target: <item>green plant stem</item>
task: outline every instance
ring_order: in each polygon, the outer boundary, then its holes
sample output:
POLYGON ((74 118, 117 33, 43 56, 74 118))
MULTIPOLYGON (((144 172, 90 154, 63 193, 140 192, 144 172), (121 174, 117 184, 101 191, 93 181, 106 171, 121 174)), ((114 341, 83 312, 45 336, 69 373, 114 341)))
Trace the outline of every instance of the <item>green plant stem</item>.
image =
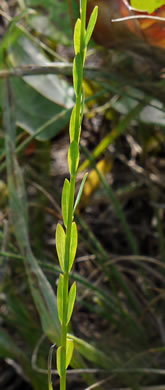
MULTIPOLYGON (((73 217, 74 199, 75 188, 76 176, 71 174, 70 183, 69 203, 68 216, 66 232, 65 256, 64 261, 64 267, 65 271, 63 275, 64 276, 63 289, 63 315, 62 319, 61 340, 61 346, 63 350, 63 357, 64 367, 66 367, 66 352, 67 330, 67 313, 68 299, 69 277, 68 266, 69 268, 69 259, 70 247, 71 239, 72 221, 73 217)), ((64 371, 64 375, 60 378, 60 390, 66 390, 66 368, 64 371)))
POLYGON ((72 219, 73 215, 74 196, 75 188, 75 181, 76 177, 75 176, 71 176, 70 186, 69 203, 68 217, 66 233, 65 257, 64 262, 64 267, 65 271, 64 273, 63 294, 63 314, 62 325, 61 344, 62 348, 63 346, 64 352, 64 357, 66 363, 66 344, 67 328, 66 324, 67 316, 67 311, 68 295, 69 275, 68 269, 69 261, 70 244, 71 240, 72 219))
MULTIPOLYGON (((84 59, 85 45, 85 37, 86 19, 86 14, 87 0, 80 0, 81 8, 80 7, 81 25, 81 37, 80 48, 80 52, 82 59, 82 68, 83 66, 84 59)), ((75 129, 75 134, 74 139, 77 143, 78 142, 79 136, 80 118, 81 110, 81 106, 82 88, 82 82, 81 85, 79 93, 77 97, 76 98, 76 110, 75 129)))
POLYGON ((80 120, 81 104, 81 100, 82 88, 80 88, 80 92, 77 98, 76 99, 76 111, 75 126, 75 134, 74 139, 77 143, 78 142, 79 134, 80 120))
MULTIPOLYGON (((71 235, 72 223, 73 211, 74 201, 75 183, 76 177, 73 175, 72 177, 71 175, 70 186, 69 202, 68 217, 66 233, 66 241, 65 250, 64 267, 65 271, 63 275, 64 276, 63 289, 63 315, 62 319, 61 340, 61 346, 63 350, 63 359, 64 367, 66 367, 66 351, 67 329, 67 314, 68 298, 69 276, 68 268, 69 264, 69 257, 70 249, 71 235)), ((64 370, 64 374, 60 379, 60 390, 65 390, 66 388, 66 369, 64 370)))
POLYGON ((80 0, 81 6, 80 12, 81 18, 81 42, 80 51, 83 55, 84 54, 85 44, 85 36, 86 20, 86 14, 87 0, 80 0))
POLYGON ((66 239, 65 252, 64 267, 66 272, 68 272, 69 258, 70 247, 71 237, 72 222, 73 216, 74 199, 75 187, 76 176, 71 174, 70 184, 69 204, 68 217, 66 233, 66 239))
MULTIPOLYGON (((67 225, 66 230, 65 253, 64 261, 63 288, 63 311, 62 320, 61 339, 61 343, 63 360, 64 368, 66 366, 66 357, 67 335, 67 312, 68 302, 69 280, 69 260, 70 250, 72 231, 72 225, 74 205, 74 198, 75 190, 76 174, 71 174, 70 180, 69 203, 67 225)), ((83 70, 85 42, 86 15, 86 8, 87 0, 83 0, 83 5, 81 1, 81 8, 80 12, 81 18, 81 32, 80 53, 82 61, 82 70, 83 70)), ((76 98, 75 111, 76 109, 75 122, 74 140, 78 145, 79 141, 80 127, 81 109, 82 87, 82 79, 81 84, 79 92, 76 98)), ((60 379, 60 390, 66 390, 66 368, 65 368, 64 373, 60 379)))
MULTIPOLYGON (((65 274, 64 272, 64 282, 63 287, 64 285, 63 292, 63 319, 62 323, 61 340, 61 345, 63 349, 63 359, 64 367, 66 367, 66 349, 67 331, 67 314, 68 296, 68 291, 69 275, 67 271, 65 274)), ((66 390, 66 368, 64 371, 64 375, 61 377, 60 384, 60 390, 66 390)))

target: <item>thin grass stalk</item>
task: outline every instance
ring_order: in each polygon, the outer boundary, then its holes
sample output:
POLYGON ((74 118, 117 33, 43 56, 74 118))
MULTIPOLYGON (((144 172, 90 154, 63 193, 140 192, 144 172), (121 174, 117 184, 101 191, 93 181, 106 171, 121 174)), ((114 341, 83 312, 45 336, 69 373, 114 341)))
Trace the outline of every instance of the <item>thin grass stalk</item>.
MULTIPOLYGON (((122 274, 118 271, 117 267, 113 264, 110 264, 110 268, 112 275, 122 288, 127 297, 128 297, 129 301, 136 311, 138 315, 139 314, 141 313, 141 308, 133 292, 129 287, 122 274)), ((90 237, 90 240, 94 246, 97 250, 98 255, 100 254, 102 258, 104 264, 102 266, 103 271, 104 271, 106 266, 106 262, 109 260, 109 256, 99 241, 94 235, 92 231, 89 228, 85 221, 77 215, 76 218, 77 219, 79 224, 85 232, 88 232, 88 240, 90 237)), ((99 176, 102 183, 103 183, 104 185, 105 181, 103 177, 97 169, 95 162, 93 160, 85 148, 86 155, 95 169, 99 176)), ((115 292, 115 286, 113 283, 112 286, 114 292, 116 296, 117 298, 117 291, 115 292)), ((110 279, 110 274, 106 272, 106 273, 109 277, 110 282, 112 282, 112 276, 110 279)), ((133 241, 134 239, 133 244, 137 245, 136 244, 136 242, 133 236, 132 235, 133 241)), ((106 182, 106 190, 110 189, 109 188, 106 182)), ((138 253, 138 248, 135 254, 136 256, 138 253)), ((133 245, 133 248, 137 248, 136 246, 134 247, 133 245)), ((84 146, 82 150, 84 151, 84 146)), ((116 201, 118 200, 115 197, 116 201)), ((101 262, 98 263, 101 265, 101 262)), ((118 213, 117 214, 119 217, 118 213)), ((92 251, 93 253, 93 248, 92 251)))
POLYGON ((120 220, 127 238, 129 245, 134 255, 138 255, 139 253, 139 249, 138 249, 136 241, 130 228, 126 219, 125 215, 122 210, 119 203, 112 190, 110 186, 108 186, 103 176, 97 168, 94 160, 90 155, 87 150, 83 145, 81 145, 81 149, 83 152, 87 157, 96 171, 108 195, 112 202, 118 216, 120 220))

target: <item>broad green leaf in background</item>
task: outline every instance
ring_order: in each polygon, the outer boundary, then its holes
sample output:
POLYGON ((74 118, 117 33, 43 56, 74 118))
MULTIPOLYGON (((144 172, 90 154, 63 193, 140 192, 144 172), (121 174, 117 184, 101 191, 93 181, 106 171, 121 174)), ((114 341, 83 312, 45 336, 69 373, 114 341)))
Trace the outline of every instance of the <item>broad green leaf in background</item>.
POLYGON ((64 128, 69 121, 71 109, 66 109, 60 106, 46 98, 33 88, 24 81, 25 80, 13 78, 12 81, 12 85, 14 93, 16 122, 18 126, 30 134, 35 136, 36 132, 36 139, 43 141, 55 137, 59 132, 63 128, 64 128))
POLYGON ((41 10, 41 15, 39 10, 36 15, 32 15, 28 18, 29 26, 37 33, 43 37, 45 37, 49 39, 50 45, 54 47, 56 44, 56 42, 65 46, 70 44, 70 37, 68 36, 63 32, 59 30, 50 18, 50 14, 44 14, 44 16, 41 10))
POLYGON ((6 53, 9 47, 14 46, 14 45, 16 42, 21 33, 19 29, 15 28, 16 24, 22 19, 29 13, 30 13, 30 10, 26 8, 24 8, 23 11, 16 16, 12 18, 8 25, 8 28, 0 42, 0 67, 4 68, 4 62, 6 67, 6 60, 4 61, 4 60, 6 57, 6 53))
MULTIPOLYGON (((73 87, 68 84, 67 82, 56 75, 52 75, 48 75, 28 76, 22 77, 25 81, 45 97, 57 104, 63 107, 67 108, 71 108, 73 105, 73 100, 74 94, 73 87)), ((53 64, 28 38, 21 36, 17 41, 10 51, 9 58, 12 66, 35 65, 48 65, 53 64)))
MULTIPOLYGON (((51 138, 55 136, 69 121, 70 111, 74 104, 74 91, 72 86, 65 80, 56 75, 52 75, 44 75, 26 76, 21 79, 13 79, 12 82, 15 98, 16 112, 16 121, 19 126, 31 134, 34 134, 36 130, 42 126, 45 127, 37 137, 38 139, 43 140, 51 138), (65 108, 66 112, 62 113, 65 108)), ((52 64, 40 49, 25 36, 21 36, 15 43, 10 50, 8 58, 10 65, 14 66, 33 65, 48 65, 52 64)))
POLYGON ((146 11, 151 14, 152 13, 158 8, 165 4, 165 0, 131 0, 131 3, 132 7, 137 8, 135 9, 146 11))
MULTIPOLYGON (((160 126, 164 126, 165 124, 165 110, 162 102, 157 99, 151 99, 149 104, 144 104, 144 107, 139 114, 139 115, 138 119, 142 122, 148 124, 156 124, 160 126)), ((111 104, 114 109, 122 114, 127 114, 137 107, 139 103, 139 99, 142 100, 146 97, 145 96, 144 92, 139 89, 130 87, 128 86, 125 90, 127 96, 122 96, 115 102, 111 104)))
POLYGON ((45 8, 45 13, 48 14, 50 21, 54 23, 56 28, 62 35, 67 37, 67 41, 69 39, 71 44, 72 34, 72 32, 70 18, 68 11, 68 4, 67 0, 61 0, 63 1, 57 0, 53 0, 55 1, 49 0, 27 0, 27 6, 31 7, 35 7, 38 6, 44 8, 45 8))

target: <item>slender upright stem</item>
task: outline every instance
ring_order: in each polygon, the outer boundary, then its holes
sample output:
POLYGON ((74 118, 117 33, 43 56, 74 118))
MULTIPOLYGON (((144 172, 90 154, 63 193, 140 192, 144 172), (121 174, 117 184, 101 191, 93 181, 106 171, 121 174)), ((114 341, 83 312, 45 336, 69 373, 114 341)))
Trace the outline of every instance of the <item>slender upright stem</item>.
MULTIPOLYGON (((69 276, 68 268, 69 266, 69 258, 71 238, 71 234, 73 215, 74 202, 75 186, 76 176, 71 173, 70 181, 69 204, 68 213, 68 217, 66 231, 66 239, 65 250, 64 265, 65 273, 64 271, 63 294, 63 315, 62 319, 61 342, 61 346, 63 350, 63 356, 64 366, 66 366, 66 353, 67 331, 67 314, 68 298, 69 276)), ((81 35, 80 50, 82 61, 82 67, 83 69, 83 64, 85 44, 85 37, 86 15, 86 8, 87 0, 82 0, 80 13, 81 17, 81 35)), ((82 85, 81 85, 78 96, 76 98, 76 115, 75 122, 74 141, 78 142, 80 125, 81 109, 82 85)), ((60 381, 60 390, 66 390, 66 369, 60 381)))
MULTIPOLYGON (((67 271, 65 274, 64 272, 64 282, 63 287, 64 285, 63 292, 63 318, 62 322, 61 341, 61 345, 63 349, 63 358, 64 366, 66 366, 66 349, 67 331, 67 326, 66 321, 67 313, 68 295, 68 289, 69 275, 67 271)), ((63 375, 60 379, 60 390, 66 390, 66 370, 64 370, 64 374, 63 375)))
MULTIPOLYGON (((76 171, 77 167, 74 165, 74 169, 70 169, 70 173, 68 210, 66 228, 66 236, 64 232, 65 238, 65 249, 63 270, 62 283, 62 307, 61 330, 61 338, 60 357, 61 361, 60 363, 62 368, 60 368, 60 390, 66 390, 66 372, 67 350, 67 339, 68 315, 69 289, 69 283, 70 261, 70 254, 72 234, 73 215, 74 205, 75 186, 76 180, 76 171)), ((83 69, 85 57, 86 47, 85 37, 86 31, 86 14, 87 0, 80 0, 80 17, 81 21, 80 40, 80 51, 78 54, 81 62, 80 69, 79 68, 80 73, 79 78, 83 73, 83 69)), ((76 150, 78 150, 82 111, 82 77, 80 80, 80 85, 78 93, 76 93, 75 113, 74 134, 73 144, 76 145, 76 150)), ((76 164, 73 157, 74 164, 76 164)))

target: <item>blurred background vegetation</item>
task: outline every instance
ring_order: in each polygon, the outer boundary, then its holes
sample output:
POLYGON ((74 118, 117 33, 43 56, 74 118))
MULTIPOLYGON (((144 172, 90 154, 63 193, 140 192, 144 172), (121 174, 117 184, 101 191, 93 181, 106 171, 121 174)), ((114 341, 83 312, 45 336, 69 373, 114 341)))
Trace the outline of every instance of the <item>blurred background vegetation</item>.
MULTIPOLYGON (((89 49, 85 71, 84 87, 86 99, 81 141, 81 158, 77 181, 77 191, 85 171, 89 173, 76 217, 79 229, 79 243, 76 261, 71 277, 77 281, 78 291, 70 332, 75 335, 75 351, 68 377, 68 389, 142 389, 163 390, 165 385, 164 375, 165 347, 165 221, 164 217, 165 207, 164 197, 165 189, 165 135, 164 68, 165 49, 150 45, 142 40, 137 43, 130 30, 121 45, 120 39, 113 45, 112 37, 104 35, 104 39, 99 46, 93 41, 89 49), (110 50, 102 46, 113 46, 110 50)), ((72 26, 79 10, 74 0, 68 5, 67 0, 1 0, 0 9, 0 212, 0 388, 4 390, 18 389, 47 390, 47 359, 51 343, 58 343, 60 332, 56 303, 56 287, 60 272, 55 247, 55 232, 57 223, 61 220, 60 200, 64 178, 68 177, 67 152, 69 143, 68 124, 74 101, 72 82, 72 63, 73 57, 72 26)), ((58 376, 55 372, 52 378, 55 389, 59 388, 58 376)), ((109 11, 113 18, 113 3, 109 11)), ((54 360, 51 368, 57 368, 54 360)), ((116 36, 119 27, 115 27, 116 36)))

